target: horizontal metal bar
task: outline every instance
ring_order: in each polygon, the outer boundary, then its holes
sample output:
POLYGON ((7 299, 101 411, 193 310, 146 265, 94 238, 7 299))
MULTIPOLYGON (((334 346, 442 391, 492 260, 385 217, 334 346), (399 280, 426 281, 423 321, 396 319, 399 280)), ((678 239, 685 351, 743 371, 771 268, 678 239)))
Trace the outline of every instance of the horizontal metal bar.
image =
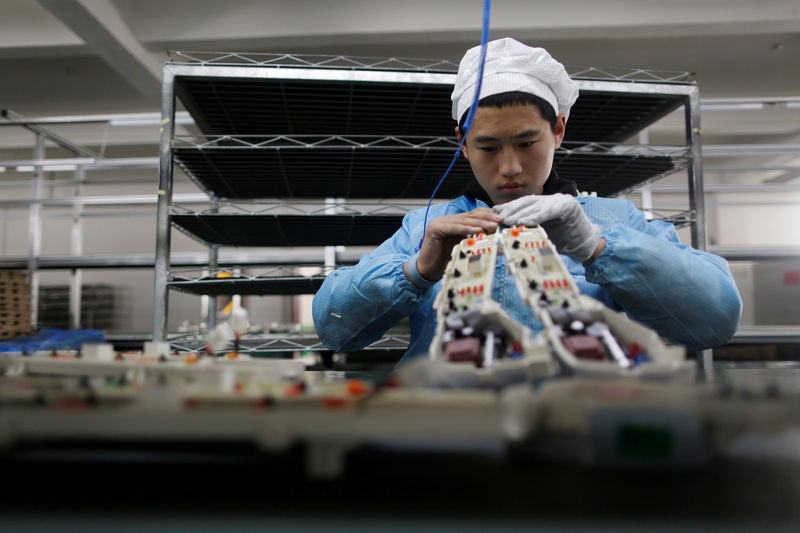
MULTIPOLYGON (((143 113, 119 113, 61 116, 52 116, 28 118, 13 122, 0 122, 0 126, 47 125, 62 125, 96 123, 108 123, 113 127, 159 125, 161 120, 161 112, 143 113)), ((194 124, 194 120, 187 111, 176 112, 176 125, 187 125, 194 124)))
POLYGON ((174 76, 192 76, 296 80, 337 81, 348 82, 405 83, 414 83, 444 85, 454 85, 456 74, 404 71, 356 70, 350 70, 302 68, 287 68, 264 66, 234 66, 230 65, 220 66, 166 64, 165 68, 171 71, 174 76))
POLYGON ((76 168, 80 166, 87 170, 139 169, 148 169, 157 168, 158 164, 158 157, 137 157, 135 158, 99 159, 89 158, 62 158, 18 160, 0 161, 0 168, 5 168, 7 169, 23 167, 25 171, 32 171, 33 169, 24 167, 41 167, 45 170, 55 167, 62 170, 67 167, 76 168))
POLYGON ((737 157, 759 155, 784 154, 793 154, 800 155, 800 144, 741 144, 719 145, 712 145, 704 144, 702 150, 702 154, 704 158, 713 157, 737 157))
POLYGON ((796 326, 748 326, 740 327, 734 336, 731 342, 734 343, 759 344, 764 343, 800 343, 800 325, 796 326))
POLYGON ((704 172, 758 172, 781 171, 800 171, 800 165, 765 165, 763 166, 748 166, 726 167, 722 167, 704 166, 704 172))
POLYGON ((708 250, 729 260, 744 261, 764 261, 787 260, 795 260, 800 259, 800 246, 744 246, 722 245, 709 245, 708 250))
POLYGON ((630 94, 646 94, 663 95, 688 96, 692 92, 698 89, 694 83, 667 83, 654 81, 650 82, 634 80, 625 81, 574 79, 573 80, 581 92, 614 92, 630 94))
MULTIPOLYGON (((110 268, 154 268, 154 253, 127 254, 100 254, 77 256, 43 256, 36 261, 39 269, 49 269, 53 270, 79 268, 105 269, 110 268)), ((219 264, 224 267, 243 266, 271 266, 275 265, 312 266, 324 266, 324 250, 308 251, 285 250, 265 252, 220 252, 219 264)), ((208 252, 173 252, 170 256, 170 266, 174 268, 187 268, 208 266, 208 252)), ((27 256, 11 257, 0 257, 0 269, 28 269, 27 256)), ((362 254, 357 251, 345 251, 337 252, 337 261, 341 264, 356 264, 362 254)))
POLYGON ((800 109, 800 96, 790 97, 752 97, 730 98, 707 98, 701 99, 701 111, 725 111, 748 110, 759 110, 773 108, 800 109))
MULTIPOLYGON (((704 192, 709 193, 768 192, 800 192, 800 184, 775 183, 751 184, 708 184, 707 182, 704 186, 704 192)), ((681 193, 686 193, 689 189, 684 185, 654 185, 649 188, 652 193, 672 194, 681 193)))
MULTIPOLYGON (((157 193, 146 195, 132 195, 71 197, 35 200, 31 199, 0 200, 0 207, 24 208, 35 203, 46 206, 63 206, 82 205, 86 206, 131 205, 153 205, 157 203, 157 193)), ((209 201, 208 196, 202 193, 187 193, 174 195, 172 200, 176 203, 190 204, 205 203, 209 201)))

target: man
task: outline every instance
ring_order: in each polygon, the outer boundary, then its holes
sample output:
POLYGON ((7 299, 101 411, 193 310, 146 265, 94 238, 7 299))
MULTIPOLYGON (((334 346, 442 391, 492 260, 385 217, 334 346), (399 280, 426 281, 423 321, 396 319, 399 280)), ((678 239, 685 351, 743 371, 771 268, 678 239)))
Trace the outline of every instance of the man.
MULTIPOLYGON (((574 183, 560 179, 552 169, 554 153, 564 138, 569 112, 579 93, 562 66, 543 49, 529 47, 509 38, 489 42, 479 105, 461 152, 471 166, 476 183, 471 192, 448 203, 431 206, 423 239, 424 209, 408 212, 400 229, 372 253, 364 255, 356 266, 342 268, 330 274, 313 300, 313 316, 319 337, 332 351, 357 350, 376 340, 401 319, 410 315, 411 341, 404 359, 426 354, 437 325, 432 305, 454 245, 469 234, 493 232, 501 222, 507 225, 543 225, 582 292, 650 327, 669 340, 697 350, 725 344, 736 331, 741 313, 741 301, 725 259, 680 244, 674 226, 661 221, 648 221, 628 200, 599 198, 577 198, 574 183)), ((480 46, 469 50, 461 61, 452 97, 458 139, 464 134, 464 121, 474 100, 480 63, 480 46)), ((506 274, 504 257, 499 255, 492 296, 513 318, 532 328, 534 335, 542 328, 530 309, 522 302, 511 277, 506 274)))

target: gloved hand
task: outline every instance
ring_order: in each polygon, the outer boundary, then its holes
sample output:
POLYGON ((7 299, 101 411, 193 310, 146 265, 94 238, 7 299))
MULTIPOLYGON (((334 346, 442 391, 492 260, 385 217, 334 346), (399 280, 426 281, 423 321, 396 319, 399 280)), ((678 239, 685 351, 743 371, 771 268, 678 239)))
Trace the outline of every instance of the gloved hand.
POLYGON ((559 252, 579 262, 584 262, 591 258, 601 239, 601 228, 590 222, 578 201, 571 195, 558 193, 553 195, 528 195, 504 204, 493 206, 494 211, 503 216, 505 225, 523 225, 527 226, 542 225, 559 252))

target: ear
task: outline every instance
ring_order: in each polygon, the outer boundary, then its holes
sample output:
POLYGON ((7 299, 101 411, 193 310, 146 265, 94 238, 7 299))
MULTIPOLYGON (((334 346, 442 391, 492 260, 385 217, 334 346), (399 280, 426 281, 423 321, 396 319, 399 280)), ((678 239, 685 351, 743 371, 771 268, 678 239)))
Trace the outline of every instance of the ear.
MULTIPOLYGON (((460 128, 457 125, 455 128, 455 132, 457 139, 458 143, 461 144, 462 136, 460 128)), ((466 141, 461 147, 461 152, 464 157, 468 160, 469 158, 467 151, 466 141)))
POLYGON ((565 135, 566 121, 566 116, 563 114, 559 114, 556 119, 556 125, 554 134, 555 140, 555 148, 558 149, 561 145, 562 142, 565 135))

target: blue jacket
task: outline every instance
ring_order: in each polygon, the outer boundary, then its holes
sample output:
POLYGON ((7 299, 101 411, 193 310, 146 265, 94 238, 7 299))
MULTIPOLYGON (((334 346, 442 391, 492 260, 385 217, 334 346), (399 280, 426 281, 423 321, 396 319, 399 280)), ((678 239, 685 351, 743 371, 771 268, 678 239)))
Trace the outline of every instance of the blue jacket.
MULTIPOLYGON (((590 220, 600 226, 606 242, 605 250, 588 266, 561 256, 581 291, 657 331, 662 337, 696 351, 727 343, 737 329, 741 313, 741 300, 726 261, 721 257, 697 250, 680 243, 674 225, 660 221, 649 221, 629 200, 583 197, 578 199, 590 220)), ((325 345, 333 351, 356 351, 377 340, 401 319, 410 316, 411 341, 405 358, 425 354, 435 333, 436 318, 432 303, 441 286, 441 281, 419 289, 405 275, 403 265, 413 257, 422 237, 424 208, 407 213, 399 230, 371 253, 363 255, 357 266, 340 268, 329 275, 313 299, 313 315, 316 331, 325 345)), ((504 256, 499 255, 492 296, 512 317, 531 328, 534 335, 541 330, 541 324, 520 298, 512 277, 506 274, 504 256)), ((448 203, 431 206, 429 218, 469 211, 487 205, 469 196, 462 196, 448 203)))

